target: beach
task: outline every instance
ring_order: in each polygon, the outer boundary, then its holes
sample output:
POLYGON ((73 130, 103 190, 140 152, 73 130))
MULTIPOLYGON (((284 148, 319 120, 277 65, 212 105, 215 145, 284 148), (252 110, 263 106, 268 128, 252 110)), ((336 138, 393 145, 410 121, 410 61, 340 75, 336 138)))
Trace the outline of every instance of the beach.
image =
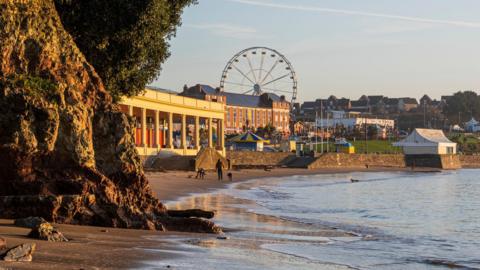
MULTIPOLYGON (((211 245, 219 242, 216 235, 122 229, 72 225, 56 224, 59 230, 72 241, 64 243, 53 243, 26 238, 29 229, 13 227, 13 220, 0 220, 0 236, 6 239, 9 247, 26 242, 33 242, 38 244, 31 263, 12 263, 0 262, 0 268, 29 269, 134 269, 149 268, 145 262, 154 261, 160 261, 179 257, 187 251, 192 253, 191 246, 178 245, 178 238, 187 241, 196 241, 199 246, 211 245)), ((215 172, 207 172, 205 179, 195 179, 195 172, 174 171, 165 173, 151 172, 146 173, 153 191, 162 202, 166 202, 169 208, 179 208, 198 205, 187 203, 181 199, 196 194, 208 194, 220 189, 225 188, 232 183, 225 176, 224 181, 217 181, 215 172)), ((260 170, 249 170, 233 171, 233 183, 242 183, 252 179, 271 178, 299 175, 310 175, 339 173, 348 171, 343 169, 316 170, 290 169, 277 168, 270 171, 260 170)), ((280 224, 284 221, 267 216, 256 215, 237 209, 228 209, 223 207, 221 202, 216 202, 214 207, 210 204, 204 204, 208 209, 213 211, 222 210, 223 215, 229 213, 233 216, 247 217, 263 224, 274 224, 274 227, 297 227, 298 231, 304 230, 297 224, 280 224)), ((345 233, 326 227, 311 236, 312 237, 349 236, 345 233)), ((255 249, 265 241, 238 241, 234 245, 243 249, 255 249)), ((235 241, 221 241, 222 245, 230 245, 235 241)), ((387 168, 378 168, 370 171, 391 170, 387 168)), ((347 170, 351 171, 368 171, 366 170, 347 170)))
MULTIPOLYGON (((0 262, 0 267, 20 269, 48 269, 52 268, 67 269, 92 269, 97 268, 124 269, 141 267, 143 261, 177 256, 169 252, 157 252, 153 253, 145 252, 144 248, 152 248, 166 250, 179 250, 178 245, 174 245, 170 242, 164 242, 157 240, 163 236, 168 237, 172 235, 186 235, 199 238, 210 238, 215 236, 200 234, 190 234, 174 232, 163 232, 139 230, 56 224, 59 230, 65 234, 72 241, 65 243, 53 243, 27 238, 29 229, 13 226, 13 220, 0 220, 0 236, 6 239, 9 247, 26 242, 33 242, 38 245, 32 263, 10 263, 0 262), (154 240, 151 236, 161 236, 154 240)), ((226 177, 224 181, 217 181, 215 172, 208 172, 204 180, 194 179, 195 172, 177 171, 162 173, 146 173, 153 191, 161 201, 172 201, 194 193, 207 193, 230 184, 226 177)), ((245 170, 233 172, 234 182, 238 182, 256 178, 303 174, 313 174, 317 172, 300 169, 275 169, 271 171, 257 170, 245 170)))

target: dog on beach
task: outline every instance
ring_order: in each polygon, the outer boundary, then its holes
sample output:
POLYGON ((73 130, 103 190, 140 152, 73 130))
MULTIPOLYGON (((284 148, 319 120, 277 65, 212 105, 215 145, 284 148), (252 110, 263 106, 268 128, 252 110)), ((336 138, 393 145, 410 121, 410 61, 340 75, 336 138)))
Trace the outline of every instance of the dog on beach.
POLYGON ((233 176, 231 172, 230 171, 227 175, 227 176, 229 180, 229 181, 233 181, 233 176))
POLYGON ((204 169, 202 168, 201 168, 197 171, 197 175, 195 177, 196 179, 201 178, 199 179, 204 179, 205 175, 206 174, 204 169))
POLYGON ((359 180, 351 178, 350 181, 353 183, 359 182, 359 180))

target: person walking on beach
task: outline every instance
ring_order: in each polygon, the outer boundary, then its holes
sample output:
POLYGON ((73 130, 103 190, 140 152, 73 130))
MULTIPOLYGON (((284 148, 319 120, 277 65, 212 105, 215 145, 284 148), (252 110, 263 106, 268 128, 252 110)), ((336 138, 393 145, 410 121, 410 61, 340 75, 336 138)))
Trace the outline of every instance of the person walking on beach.
POLYGON ((219 181, 223 180, 223 165, 220 159, 219 158, 216 164, 216 171, 217 169, 218 179, 219 181))

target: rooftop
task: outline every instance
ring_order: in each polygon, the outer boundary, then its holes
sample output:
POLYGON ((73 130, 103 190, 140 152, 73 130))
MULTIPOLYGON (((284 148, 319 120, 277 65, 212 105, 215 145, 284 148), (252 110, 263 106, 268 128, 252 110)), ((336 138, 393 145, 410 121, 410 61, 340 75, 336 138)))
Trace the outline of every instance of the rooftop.
POLYGON ((146 86, 145 88, 149 90, 151 90, 164 93, 173 94, 177 94, 179 93, 173 90, 166 89, 153 86, 146 86))
POLYGON ((213 95, 226 96, 227 104, 230 105, 246 107, 266 107, 265 100, 261 100, 266 98, 270 101, 277 101, 275 102, 281 101, 281 97, 273 93, 265 93, 260 96, 248 95, 228 92, 220 91, 208 85, 199 85, 200 89, 206 94, 213 95))

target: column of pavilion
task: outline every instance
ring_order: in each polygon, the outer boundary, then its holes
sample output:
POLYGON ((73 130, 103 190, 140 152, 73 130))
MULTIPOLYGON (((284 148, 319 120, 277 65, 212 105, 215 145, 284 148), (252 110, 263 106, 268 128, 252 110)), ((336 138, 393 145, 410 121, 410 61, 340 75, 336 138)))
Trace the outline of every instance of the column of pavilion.
MULTIPOLYGON (((140 108, 141 112, 140 122, 141 128, 141 142, 140 147, 147 147, 147 108, 140 108)), ((166 112, 168 120, 168 124, 167 133, 163 135, 167 140, 165 149, 174 149, 173 140, 173 120, 174 112, 166 112)), ((150 147, 159 149, 163 147, 158 143, 160 140, 160 110, 150 110, 154 112, 154 145, 150 147)), ((180 115, 181 117, 181 145, 180 149, 188 150, 187 139, 187 117, 190 115, 174 113, 180 115)), ((218 150, 223 150, 224 146, 224 132, 225 128, 224 119, 217 119, 217 142, 218 150)), ((200 116, 193 116, 195 120, 194 127, 195 125, 194 134, 194 141, 195 149, 198 150, 201 148, 200 135, 200 116)), ((213 124, 214 118, 206 117, 201 118, 205 118, 208 128, 208 147, 213 147, 213 124)), ((128 108, 128 115, 134 117, 133 106, 129 105, 128 108)))

